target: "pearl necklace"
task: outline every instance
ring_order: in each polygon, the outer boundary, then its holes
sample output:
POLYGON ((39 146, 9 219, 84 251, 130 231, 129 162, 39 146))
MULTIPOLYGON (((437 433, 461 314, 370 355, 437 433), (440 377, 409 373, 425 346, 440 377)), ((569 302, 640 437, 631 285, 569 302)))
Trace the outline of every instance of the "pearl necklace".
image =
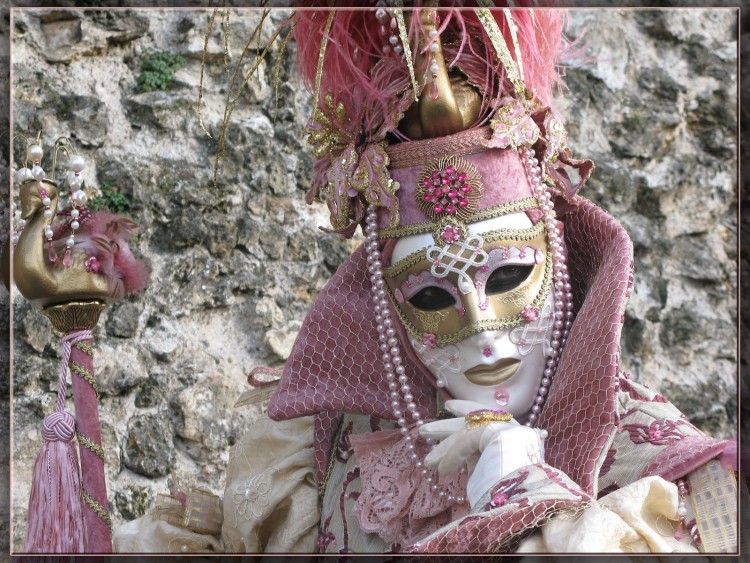
POLYGON ((550 250, 553 254, 554 306, 554 322, 549 354, 537 394, 525 425, 530 427, 535 426, 545 402, 552 380, 556 374, 559 358, 568 336, 574 318, 572 289, 561 237, 553 207, 551 190, 542 180, 542 171, 533 149, 518 148, 536 198, 543 215, 549 243, 550 250))
MULTIPOLYGON (((449 495, 437 485, 417 453, 414 439, 410 434, 410 423, 418 428, 424 425, 421 415, 418 411, 403 364, 399 340, 391 317, 382 270, 381 254, 378 247, 377 207, 369 204, 366 214, 365 241, 374 305, 380 349, 389 390, 390 405, 415 467, 421 471, 432 491, 452 502, 463 504, 466 497, 449 495)), ((519 154, 522 158, 537 201, 542 212, 548 237, 550 250, 553 254, 554 302, 554 319, 552 336, 548 358, 538 392, 525 425, 531 427, 536 425, 558 365, 559 357, 567 339, 574 315, 570 280, 550 190, 542 181, 542 171, 533 149, 520 148, 519 154)), ((435 441, 429 438, 425 441, 434 447, 435 441)))

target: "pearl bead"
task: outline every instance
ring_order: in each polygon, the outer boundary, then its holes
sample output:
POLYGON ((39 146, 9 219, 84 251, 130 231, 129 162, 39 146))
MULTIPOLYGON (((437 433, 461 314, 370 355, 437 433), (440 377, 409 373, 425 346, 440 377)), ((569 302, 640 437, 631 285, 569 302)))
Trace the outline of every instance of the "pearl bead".
POLYGON ((430 51, 433 53, 437 53, 439 49, 439 47, 437 43, 435 42, 433 43, 432 43, 430 47, 430 51))
POLYGON ((33 176, 36 180, 43 180, 45 177, 45 173, 43 169, 39 166, 37 165, 32 168, 31 172, 33 176))
POLYGON ((66 245, 69 247, 71 247, 74 245, 75 241, 74 237, 70 236, 66 241, 66 245))
POLYGON ((71 224, 71 229, 76 230, 79 228, 79 224, 78 221, 72 221, 71 224))
POLYGON ((73 200, 77 203, 81 205, 85 204, 87 200, 87 197, 83 190, 77 190, 71 196, 73 200))
POLYGON ((687 514, 687 510, 685 506, 680 506, 677 511, 678 515, 681 516, 686 516, 687 514))
POLYGON ((398 37, 394 35, 392 35, 389 37, 389 41, 392 46, 394 46, 398 44, 398 37))
POLYGON ((51 205, 51 201, 49 197, 45 197, 42 201, 42 202, 45 207, 49 207, 51 205))
POLYGON ((437 30, 435 29, 430 29, 430 30, 428 34, 430 39, 434 39, 438 34, 437 30))
POLYGON ((85 160, 79 155, 74 155, 70 161, 70 168, 72 171, 80 173, 85 167, 85 160))
POLYGON ((437 63, 432 63, 430 67, 430 72, 433 74, 437 74, 439 71, 439 67, 437 63))
POLYGON ((42 147, 36 144, 28 146, 27 153, 27 159, 33 162, 42 160, 43 155, 43 151, 42 147))
POLYGON ((51 239, 54 233, 51 229, 45 231, 45 236, 47 239, 51 239))
POLYGON ((51 210, 49 209, 45 209, 45 210, 43 213, 43 214, 46 219, 50 219, 51 218, 53 214, 51 210))

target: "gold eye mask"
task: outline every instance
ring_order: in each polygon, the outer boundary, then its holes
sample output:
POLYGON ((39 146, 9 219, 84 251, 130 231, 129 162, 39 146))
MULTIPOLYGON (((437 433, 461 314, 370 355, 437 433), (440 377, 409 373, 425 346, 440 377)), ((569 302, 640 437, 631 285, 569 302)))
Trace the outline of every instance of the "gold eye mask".
MULTIPOLYGON (((449 271, 446 276, 444 265, 428 259, 428 249, 423 249, 384 269, 384 278, 400 319, 413 337, 420 339, 426 334, 434 335, 437 346, 456 343, 471 335, 482 331, 507 329, 531 321, 541 308, 550 291, 552 276, 552 256, 548 249, 544 226, 541 221, 535 226, 524 230, 504 229, 482 234, 483 244, 477 253, 487 257, 482 266, 469 265, 463 275, 471 280, 469 293, 458 291, 461 271, 449 271), (439 278, 435 272, 444 274, 439 278)), ((458 254, 454 243, 445 254, 458 254)))

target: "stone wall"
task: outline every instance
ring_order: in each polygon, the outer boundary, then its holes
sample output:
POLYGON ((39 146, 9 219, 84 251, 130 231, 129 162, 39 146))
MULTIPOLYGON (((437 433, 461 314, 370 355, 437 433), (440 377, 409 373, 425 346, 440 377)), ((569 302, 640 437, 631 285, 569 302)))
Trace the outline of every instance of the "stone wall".
MULTIPOLYGON (((142 227, 135 246, 153 265, 151 288, 106 310, 96 332, 96 362, 111 514, 116 523, 142 515, 171 479, 206 486, 220 494, 229 449, 260 410, 234 406, 254 365, 282 366, 309 305, 354 244, 317 231, 327 220, 324 208, 303 204, 311 176, 311 153, 300 137, 309 111, 309 95, 294 76, 294 44, 282 55, 276 44, 239 101, 227 131, 227 152, 214 189, 212 169, 227 83, 222 61, 223 39, 217 25, 211 34, 204 80, 206 136, 195 113, 208 11, 32 11, 16 12, 13 25, 13 100, 16 161, 23 158, 21 136, 71 137, 89 163, 84 175, 90 187, 115 189, 127 198, 129 213, 142 227), (139 92, 138 79, 142 57, 161 50, 186 58, 167 91, 139 92), (273 67, 282 56, 278 114, 274 112, 273 67)), ((732 11, 581 11, 570 14, 570 34, 585 32, 592 62, 567 71, 567 90, 559 105, 566 118, 575 155, 593 158, 598 167, 583 193, 624 222, 635 243, 636 285, 626 315, 622 346, 624 368, 639 380, 663 391, 696 423, 715 436, 732 436, 737 420, 737 357, 736 16, 732 11)), ((17 295, 14 301, 14 429, 13 542, 17 550, 22 542, 31 468, 40 444, 40 419, 53 408, 60 352, 45 318, 17 295)), ((234 13, 230 22, 232 65, 259 17, 259 11, 234 13)), ((271 22, 282 22, 287 13, 274 11, 271 22)), ((261 37, 261 50, 271 36, 269 30, 261 37)))

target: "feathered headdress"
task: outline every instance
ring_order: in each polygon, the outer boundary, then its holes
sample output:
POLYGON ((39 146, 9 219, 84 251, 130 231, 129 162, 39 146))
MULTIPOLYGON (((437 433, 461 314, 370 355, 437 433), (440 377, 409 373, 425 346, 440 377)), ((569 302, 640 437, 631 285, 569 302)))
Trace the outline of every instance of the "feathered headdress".
MULTIPOLYGON (((478 100, 470 117, 458 120, 452 129, 439 129, 442 135, 491 125, 493 134, 486 147, 532 146, 545 157, 546 177, 568 196, 575 192, 594 169, 591 161, 573 161, 562 124, 552 109, 553 92, 560 85, 559 58, 569 44, 561 39, 564 15, 561 11, 472 8, 457 5, 438 9, 422 7, 418 1, 413 8, 355 10, 337 3, 334 9, 299 9, 293 18, 299 68, 314 93, 315 108, 306 131, 315 153, 314 180, 306 200, 323 200, 328 204, 334 231, 350 237, 363 218, 367 203, 388 208, 392 227, 398 222, 398 203, 395 193, 398 187, 389 176, 386 146, 414 139, 415 128, 407 126, 418 105, 440 98, 438 74, 446 74, 446 81, 460 76, 478 100), (575 187, 564 170, 565 165, 577 168, 582 179, 575 187), (424 22, 435 19, 430 31, 424 22)), ((432 136, 417 128, 418 138, 432 136)))

